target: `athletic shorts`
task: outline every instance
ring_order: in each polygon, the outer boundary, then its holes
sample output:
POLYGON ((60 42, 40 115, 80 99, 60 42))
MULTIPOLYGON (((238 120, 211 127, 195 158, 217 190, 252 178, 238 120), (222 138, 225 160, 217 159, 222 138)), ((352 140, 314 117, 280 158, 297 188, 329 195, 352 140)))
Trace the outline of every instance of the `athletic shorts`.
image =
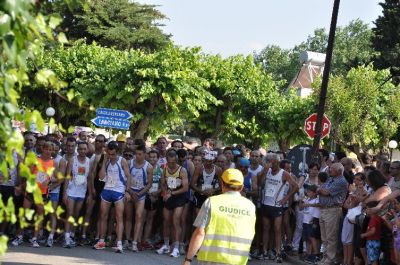
POLYGON ((345 217, 343 221, 343 223, 341 237, 342 244, 347 245, 351 244, 353 243, 354 229, 354 225, 350 223, 347 217, 345 217))
POLYGON ((145 199, 145 207, 144 205, 145 210, 150 211, 156 210, 160 208, 161 208, 161 197, 158 197, 157 200, 153 201, 151 200, 149 195, 147 195, 145 199))
POLYGON ((319 219, 317 218, 313 218, 313 222, 312 227, 311 237, 318 239, 321 239, 321 235, 320 228, 319 219))
POLYGON ((59 202, 60 193, 49 193, 48 196, 49 200, 52 202, 59 202))
POLYGON ((379 260, 380 254, 380 248, 381 244, 379 240, 368 240, 366 241, 367 251, 367 255, 369 264, 371 264, 371 263, 379 260))
POLYGON ((124 196, 124 193, 116 192, 117 191, 107 190, 106 189, 102 191, 101 195, 101 199, 106 202, 111 203, 115 203, 120 201, 123 200, 124 196))
MULTIPOLYGON (((146 193, 142 195, 137 199, 140 201, 145 200, 146 196, 147 193, 146 193)), ((131 188, 132 191, 136 193, 138 193, 142 191, 142 189, 137 189, 131 188)))
POLYGON ((2 200, 5 205, 7 205, 9 197, 14 198, 15 187, 14 186, 10 186, 0 185, 0 193, 2 196, 2 200))
POLYGON ((194 193, 194 200, 193 200, 195 207, 200 209, 203 204, 208 197, 200 194, 198 193, 194 193))
POLYGON ((82 197, 68 196, 68 198, 76 202, 80 202, 86 200, 84 199, 86 198, 82 197))
POLYGON ((276 218, 282 216, 284 212, 284 208, 282 207, 277 207, 266 205, 262 205, 262 216, 265 218, 276 218))
POLYGON ((312 236, 312 228, 313 224, 311 224, 303 223, 302 236, 302 237, 304 241, 308 241, 311 240, 312 236))
POLYGON ((184 193, 182 194, 177 195, 173 195, 165 202, 164 203, 164 208, 169 209, 167 210, 172 210, 176 208, 182 207, 187 203, 186 194, 184 193))

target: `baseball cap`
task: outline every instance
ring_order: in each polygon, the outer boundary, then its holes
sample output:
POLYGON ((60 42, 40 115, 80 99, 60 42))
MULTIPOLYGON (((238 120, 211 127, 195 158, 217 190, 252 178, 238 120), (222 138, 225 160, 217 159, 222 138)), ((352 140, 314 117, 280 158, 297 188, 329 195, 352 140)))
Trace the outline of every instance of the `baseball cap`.
POLYGON ((228 168, 230 169, 225 170, 222 175, 221 177, 224 183, 231 185, 235 185, 239 186, 243 185, 243 176, 242 172, 237 169, 232 168, 228 168))
POLYGON ((209 150, 205 151, 205 154, 204 159, 207 160, 214 160, 216 158, 217 154, 217 152, 213 151, 207 151, 209 150))
POLYGON ((126 135, 122 134, 118 134, 116 138, 116 141, 119 142, 126 142, 126 137, 127 139, 126 135))
POLYGON ((242 166, 246 167, 250 166, 250 162, 249 159, 245 158, 241 158, 239 162, 239 165, 242 166))

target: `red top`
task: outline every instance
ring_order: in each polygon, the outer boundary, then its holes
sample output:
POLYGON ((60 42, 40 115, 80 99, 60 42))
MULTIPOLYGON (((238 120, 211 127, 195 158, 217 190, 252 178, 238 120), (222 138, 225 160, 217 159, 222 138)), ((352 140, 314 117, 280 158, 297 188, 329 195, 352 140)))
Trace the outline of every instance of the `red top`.
POLYGON ((370 219, 369 223, 368 224, 368 228, 367 230, 368 232, 371 228, 375 228, 375 233, 372 235, 367 237, 366 239, 369 240, 380 240, 381 238, 381 223, 382 221, 380 217, 378 216, 372 216, 370 219))

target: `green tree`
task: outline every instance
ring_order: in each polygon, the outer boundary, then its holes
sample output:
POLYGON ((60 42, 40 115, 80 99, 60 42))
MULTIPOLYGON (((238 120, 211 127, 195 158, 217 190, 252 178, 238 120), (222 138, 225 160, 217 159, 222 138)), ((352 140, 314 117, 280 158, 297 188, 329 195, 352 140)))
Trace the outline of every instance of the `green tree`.
POLYGON ((370 65, 351 69, 346 76, 337 75, 332 77, 329 85, 326 111, 332 122, 331 138, 346 148, 359 154, 361 151, 365 152, 369 150, 381 150, 395 134, 400 120, 400 92, 399 87, 395 87, 391 82, 386 81, 391 78, 389 70, 376 70, 370 65))
MULTIPOLYGON (((146 53, 139 50, 121 51, 110 48, 105 48, 95 44, 89 45, 77 41, 72 47, 66 48, 61 46, 51 50, 43 50, 35 62, 36 66, 53 69, 59 78, 68 83, 67 87, 54 91, 53 95, 58 101, 57 106, 61 121, 64 125, 80 123, 88 123, 95 115, 94 110, 98 107, 105 107, 129 110, 133 114, 131 130, 132 134, 135 138, 143 138, 150 134, 157 134, 165 132, 181 124, 185 121, 199 116, 199 111, 206 111, 210 105, 219 104, 218 100, 207 90, 209 82, 198 74, 198 70, 202 65, 202 55, 199 48, 190 48, 182 49, 171 45, 159 51, 152 53, 146 53)), ((40 108, 41 100, 34 101, 32 96, 47 92, 42 85, 27 87, 23 96, 25 104, 40 108)))
MULTIPOLYGON (((283 81, 281 88, 285 90, 302 66, 299 61, 299 54, 304 51, 309 51, 325 53, 327 45, 328 34, 324 28, 319 28, 303 42, 291 49, 282 49, 273 45, 269 45, 258 54, 255 55, 256 62, 263 64, 267 72, 272 74, 275 81, 283 81)), ((373 33, 367 24, 358 19, 350 22, 347 26, 337 28, 332 65, 332 74, 346 74, 348 70, 356 66, 370 63, 375 53, 371 46, 371 40, 373 33)))
POLYGON ((395 0, 386 0, 380 4, 383 9, 383 15, 378 17, 375 23, 375 27, 373 28, 374 36, 372 40, 374 49, 380 53, 375 57, 374 64, 379 69, 384 69, 389 68, 394 82, 399 85, 400 81, 400 2, 395 0))
MULTIPOLYGON (((15 152, 22 156, 23 139, 21 134, 12 129, 12 120, 15 119, 25 122, 25 125, 28 129, 32 121, 36 123, 39 129, 43 129, 44 123, 39 112, 31 109, 25 109, 24 113, 20 112, 19 96, 24 87, 29 85, 26 62, 28 57, 34 61, 34 56, 40 48, 40 44, 45 40, 53 40, 54 36, 53 32, 54 28, 59 24, 59 19, 55 17, 45 17, 33 10, 33 1, 25 0, 17 1, 2 1, 0 8, 0 55, 1 57, 0 64, 0 171, 3 178, 8 179, 8 167, 14 168, 15 166, 12 154, 15 152)), ((36 164, 36 157, 28 156, 19 165, 19 173, 20 177, 26 179, 26 191, 32 193, 36 203, 43 202, 41 193, 35 182, 35 176, 29 171, 29 166, 36 164)), ((17 219, 12 198, 5 205, 0 199, 0 222, 5 221, 15 223, 19 219, 20 225, 23 227, 28 225, 25 220, 26 216, 30 216, 30 220, 37 220, 32 218, 34 211, 30 209, 19 209, 19 214, 17 219)), ((56 87, 62 86, 54 76, 52 71, 45 69, 38 69, 36 77, 36 81, 50 83, 56 87)), ((7 248, 7 242, 8 238, 4 235, 0 235, 0 255, 4 254, 7 248)), ((59 35, 59 40, 65 41, 65 36, 59 35)))
POLYGON ((169 36, 162 32, 161 27, 160 20, 166 19, 165 15, 155 9, 154 5, 141 4, 134 1, 124 0, 77 0, 71 1, 57 0, 53 1, 47 0, 40 5, 43 12, 49 14, 60 14, 63 19, 61 24, 59 30, 65 33, 69 39, 73 41, 84 38, 90 43, 94 41, 103 46, 114 47, 121 50, 130 49, 143 49, 149 51, 156 50, 166 46, 169 42, 169 36))

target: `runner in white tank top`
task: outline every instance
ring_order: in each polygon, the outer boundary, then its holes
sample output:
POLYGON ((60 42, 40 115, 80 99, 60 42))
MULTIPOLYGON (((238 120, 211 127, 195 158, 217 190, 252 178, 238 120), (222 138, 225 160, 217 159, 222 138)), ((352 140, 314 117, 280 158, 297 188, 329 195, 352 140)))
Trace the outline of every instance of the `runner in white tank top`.
POLYGON ((131 186, 131 178, 129 170, 129 166, 126 160, 118 155, 119 149, 117 142, 112 141, 107 144, 107 154, 104 160, 99 173, 99 180, 105 181, 105 187, 101 194, 100 231, 100 239, 93 247, 98 250, 106 248, 105 239, 106 230, 109 212, 113 203, 115 207, 115 212, 117 241, 116 252, 123 253, 122 239, 124 227, 123 223, 124 207, 124 198, 131 190, 126 188, 131 186))
MULTIPOLYGON (((266 157, 267 163, 259 178, 263 179, 264 185, 262 206, 263 226, 264 230, 263 237, 263 242, 269 242, 270 228, 274 229, 275 238, 276 262, 282 263, 281 248, 282 232, 281 232, 283 209, 283 207, 298 189, 298 186, 294 179, 285 171, 279 167, 280 158, 278 154, 270 153, 266 157), (289 183, 289 190, 285 196, 284 194, 284 187, 285 183, 289 183)), ((267 243, 263 248, 264 253, 267 253, 268 247, 267 243)), ((275 259, 274 255, 270 253, 269 255, 271 259, 275 259)))
MULTIPOLYGON (((65 184, 66 189, 65 192, 67 195, 67 220, 73 217, 75 222, 78 221, 80 212, 82 208, 85 199, 87 188, 87 183, 90 169, 89 158, 86 157, 86 154, 88 146, 86 142, 80 142, 77 147, 78 155, 69 160, 67 168, 67 176, 68 178, 65 184)), ((74 227, 71 227, 71 222, 67 221, 65 224, 65 242, 64 247, 69 248, 75 246, 75 242, 71 238, 71 231, 73 233, 74 227)))

